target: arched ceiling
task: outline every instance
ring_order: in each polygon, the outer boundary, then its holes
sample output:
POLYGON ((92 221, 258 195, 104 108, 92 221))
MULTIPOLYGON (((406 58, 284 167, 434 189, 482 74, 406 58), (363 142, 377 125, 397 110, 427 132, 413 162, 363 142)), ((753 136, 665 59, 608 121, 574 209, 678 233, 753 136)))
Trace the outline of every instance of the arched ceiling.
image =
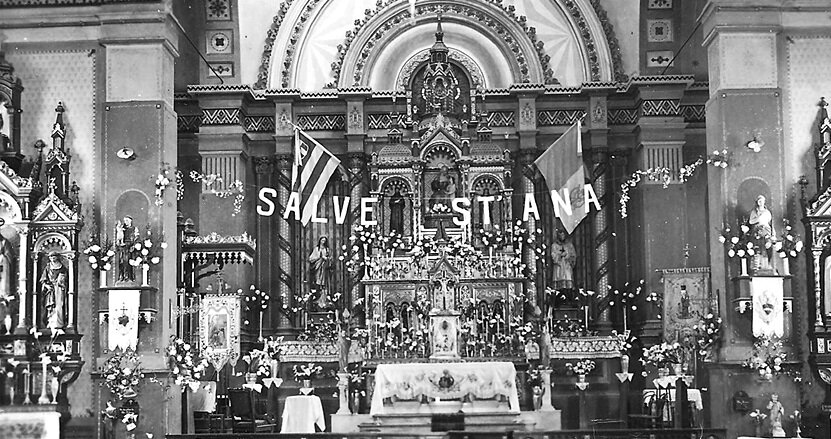
POLYGON ((330 86, 369 86, 376 90, 401 88, 396 82, 411 59, 433 44, 437 8, 443 8, 444 40, 449 48, 459 52, 482 73, 485 88, 504 88, 518 82, 551 82, 551 76, 565 86, 575 86, 587 81, 611 81, 615 79, 614 37, 608 39, 609 25, 600 22, 594 8, 597 0, 460 0, 451 2, 435 0, 416 0, 416 19, 410 17, 408 0, 288 0, 279 7, 257 5, 258 11, 246 10, 254 2, 240 2, 240 16, 269 14, 273 17, 271 28, 266 35, 257 88, 294 88, 306 91, 317 90, 330 86))

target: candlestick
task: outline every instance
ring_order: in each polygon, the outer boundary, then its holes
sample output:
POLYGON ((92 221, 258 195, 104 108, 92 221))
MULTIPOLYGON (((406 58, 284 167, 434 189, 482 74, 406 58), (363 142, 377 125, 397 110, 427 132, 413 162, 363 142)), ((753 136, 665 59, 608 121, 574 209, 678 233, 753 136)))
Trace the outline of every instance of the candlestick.
POLYGON ((589 315, 588 304, 584 305, 584 318, 586 329, 588 329, 589 323, 589 315))
POLYGON ((624 305, 623 316, 623 325, 624 333, 627 329, 627 319, 628 309, 628 305, 626 305, 625 307, 624 305))

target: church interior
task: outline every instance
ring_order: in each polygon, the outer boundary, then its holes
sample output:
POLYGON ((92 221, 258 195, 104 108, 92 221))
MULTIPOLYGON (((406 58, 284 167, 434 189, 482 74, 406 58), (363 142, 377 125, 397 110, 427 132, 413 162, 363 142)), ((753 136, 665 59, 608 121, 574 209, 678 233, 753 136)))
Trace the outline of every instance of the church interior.
POLYGON ((824 0, 0 0, 0 438, 186 439, 239 437, 656 439, 827 438, 831 433, 831 156, 831 4, 824 0))

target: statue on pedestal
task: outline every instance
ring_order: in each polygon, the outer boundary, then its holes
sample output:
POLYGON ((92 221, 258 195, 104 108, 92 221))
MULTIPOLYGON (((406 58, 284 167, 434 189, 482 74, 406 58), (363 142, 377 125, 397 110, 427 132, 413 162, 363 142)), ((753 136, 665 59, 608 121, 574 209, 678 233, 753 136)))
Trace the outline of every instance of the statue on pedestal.
POLYGON ((753 259, 753 268, 756 270, 768 270, 772 269, 771 264, 773 233, 772 220, 772 213, 765 207, 766 199, 763 195, 759 195, 756 199, 756 205, 750 212, 748 224, 750 228, 749 232, 754 244, 756 245, 757 251, 753 259))
POLYGON ((442 204, 449 208, 451 200, 455 196, 456 188, 456 183, 454 178, 450 174, 448 166, 442 163, 439 174, 431 183, 432 194, 431 194, 429 206, 431 208, 436 205, 442 204))
POLYGON ((332 262, 332 254, 328 243, 328 239, 325 235, 319 238, 317 246, 313 250, 309 257, 310 269, 310 277, 312 290, 318 292, 318 297, 316 304, 319 309, 327 309, 330 305, 329 295, 330 287, 330 274, 332 262))
POLYGON ((40 276, 41 292, 41 304, 42 302, 41 314, 44 319, 45 326, 50 329, 56 329, 65 327, 66 306, 68 287, 68 270, 61 260, 60 255, 56 252, 50 252, 46 263, 40 276))
POLYGON ((12 320, 14 312, 11 304, 17 298, 12 288, 14 280, 13 265, 13 255, 7 241, 0 236, 0 323, 4 328, 7 334, 11 334, 13 330, 12 325, 12 320))
POLYGON ((785 437, 786 435, 782 427, 782 417, 784 414, 784 407, 779 401, 778 394, 771 394, 771 399, 767 406, 771 428, 771 437, 785 437))
POLYGON ((7 152, 12 151, 12 146, 10 137, 5 133, 4 126, 5 125, 4 118, 4 113, 6 112, 6 108, 4 104, 0 102, 0 152, 7 152))
POLYGON ((557 229, 556 237, 551 246, 551 260, 553 268, 552 279, 551 285, 558 290, 569 290, 574 288, 574 281, 573 272, 576 262, 577 257, 575 247, 563 229, 557 229))
POLYGON ((116 237, 115 241, 117 262, 117 281, 135 281, 135 274, 134 267, 130 262, 136 250, 135 245, 139 240, 139 231, 133 224, 133 218, 130 216, 126 216, 116 224, 116 237))

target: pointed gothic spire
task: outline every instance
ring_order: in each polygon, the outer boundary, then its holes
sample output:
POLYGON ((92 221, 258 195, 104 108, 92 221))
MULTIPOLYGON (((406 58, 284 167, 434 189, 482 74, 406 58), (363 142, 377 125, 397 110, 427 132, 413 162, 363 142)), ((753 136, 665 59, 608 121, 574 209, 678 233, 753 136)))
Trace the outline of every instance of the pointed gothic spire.
POLYGON ((437 26, 435 34, 436 40, 430 51, 431 53, 431 61, 435 63, 436 62, 447 62, 447 55, 448 49, 443 40, 444 33, 442 27, 441 19, 442 17, 440 10, 437 15, 437 26))

